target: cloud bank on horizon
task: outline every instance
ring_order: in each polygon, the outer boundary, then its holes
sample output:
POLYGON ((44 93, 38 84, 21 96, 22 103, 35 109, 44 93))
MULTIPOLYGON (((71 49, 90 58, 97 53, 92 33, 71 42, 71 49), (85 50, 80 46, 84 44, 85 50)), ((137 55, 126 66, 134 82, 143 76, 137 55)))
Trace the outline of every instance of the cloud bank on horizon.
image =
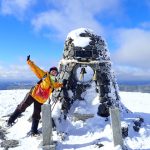
MULTIPOLYGON (((45 0, 41 1, 35 0, 0 0, 0 16, 1 20, 7 17, 11 17, 16 20, 22 24, 26 24, 31 27, 34 33, 34 36, 41 36, 42 38, 55 39, 61 41, 63 45, 65 39, 67 35, 70 31, 81 27, 90 28, 95 31, 98 35, 102 35, 108 44, 108 49, 110 50, 112 59, 117 77, 121 80, 150 80, 150 76, 148 75, 150 72, 150 58, 149 60, 150 52, 150 43, 149 45, 150 37, 150 1, 148 0, 139 1, 135 0, 130 1, 110 0, 93 0, 88 2, 85 0, 74 0, 70 1, 64 0, 45 0)), ((10 75, 8 71, 4 70, 2 64, 3 60, 1 60, 0 65, 0 78, 5 75, 5 78, 10 77, 14 70, 13 68, 10 75)), ((52 55, 57 55, 62 52, 59 51, 52 55)), ((16 79, 19 73, 15 73, 16 79)), ((19 71, 16 66, 15 72, 19 71)), ((11 66, 7 68, 11 70, 11 66)), ((31 75, 29 73, 28 77, 31 75)))

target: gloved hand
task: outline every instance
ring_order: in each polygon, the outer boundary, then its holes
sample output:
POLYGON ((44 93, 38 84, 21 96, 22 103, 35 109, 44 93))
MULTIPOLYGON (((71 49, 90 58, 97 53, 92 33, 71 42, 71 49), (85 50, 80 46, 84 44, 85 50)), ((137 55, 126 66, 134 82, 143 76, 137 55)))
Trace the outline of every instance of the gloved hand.
POLYGON ((27 56, 27 61, 30 60, 30 55, 27 56))

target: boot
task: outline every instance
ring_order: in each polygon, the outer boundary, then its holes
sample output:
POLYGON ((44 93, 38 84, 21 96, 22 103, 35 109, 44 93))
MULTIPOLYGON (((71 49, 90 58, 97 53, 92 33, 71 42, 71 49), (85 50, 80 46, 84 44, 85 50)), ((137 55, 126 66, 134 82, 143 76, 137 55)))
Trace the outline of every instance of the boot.
POLYGON ((16 109, 11 115, 7 121, 7 126, 12 126, 15 122, 15 121, 21 114, 21 112, 16 109))
POLYGON ((38 130, 38 128, 39 120, 37 120, 33 119, 32 121, 31 132, 30 130, 30 135, 34 135, 33 136, 37 134, 40 134, 38 130))

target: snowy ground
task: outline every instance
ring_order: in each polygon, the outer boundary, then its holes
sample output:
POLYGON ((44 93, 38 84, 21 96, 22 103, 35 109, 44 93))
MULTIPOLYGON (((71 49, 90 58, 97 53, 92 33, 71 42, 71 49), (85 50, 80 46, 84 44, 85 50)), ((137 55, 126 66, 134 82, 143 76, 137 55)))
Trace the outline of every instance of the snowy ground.
MULTIPOLYGON (((97 116, 98 98, 92 88, 85 93, 85 101, 76 101, 69 112, 67 120, 63 120, 59 126, 59 130, 67 133, 66 138, 62 141, 58 135, 54 131, 54 139, 58 141, 56 149, 59 150, 99 150, 97 149, 106 150, 113 150, 113 149, 117 150, 120 148, 118 147, 113 148, 112 133, 110 124, 110 120, 106 121, 105 122, 105 118, 100 118, 102 117, 97 116), (94 118, 89 119, 85 122, 81 121, 74 121, 72 116, 73 112, 88 113, 94 114, 94 118), (101 144, 105 146, 98 148, 97 144, 101 144)), ((150 143, 149 145, 150 137, 150 108, 149 110, 150 102, 150 94, 145 93, 127 92, 120 92, 121 101, 129 110, 133 112, 133 113, 126 114, 121 117, 122 122, 128 124, 129 128, 129 133, 128 137, 124 139, 124 143, 128 149, 135 150, 150 150, 150 143), (132 127, 133 122, 132 120, 139 116, 144 117, 144 122, 141 127, 139 132, 135 132, 132 127)), ((41 150, 40 144, 43 138, 39 137, 25 137, 27 132, 30 130, 31 124, 28 120, 32 113, 32 106, 30 106, 23 115, 13 127, 8 129, 7 139, 14 139, 19 140, 19 146, 15 148, 9 148, 16 150, 41 150)), ((28 90, 0 90, 0 125, 3 126, 4 122, 2 116, 13 112, 17 105, 24 97, 28 90)), ((39 127, 41 127, 41 123, 39 127)))

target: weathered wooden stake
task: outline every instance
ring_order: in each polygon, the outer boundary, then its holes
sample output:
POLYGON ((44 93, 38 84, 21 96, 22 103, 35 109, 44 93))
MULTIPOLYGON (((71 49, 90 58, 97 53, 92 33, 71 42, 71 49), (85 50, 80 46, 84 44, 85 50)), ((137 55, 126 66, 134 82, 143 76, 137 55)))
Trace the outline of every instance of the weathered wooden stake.
POLYGON ((51 105, 49 104, 46 104, 42 105, 42 129, 43 143, 43 148, 44 146, 47 147, 53 144, 52 139, 52 128, 51 113, 51 105))
POLYGON ((112 128, 113 138, 114 146, 121 145, 123 148, 122 130, 121 132, 121 128, 120 117, 119 109, 117 108, 111 109, 111 107, 109 111, 110 111, 111 124, 112 128))

